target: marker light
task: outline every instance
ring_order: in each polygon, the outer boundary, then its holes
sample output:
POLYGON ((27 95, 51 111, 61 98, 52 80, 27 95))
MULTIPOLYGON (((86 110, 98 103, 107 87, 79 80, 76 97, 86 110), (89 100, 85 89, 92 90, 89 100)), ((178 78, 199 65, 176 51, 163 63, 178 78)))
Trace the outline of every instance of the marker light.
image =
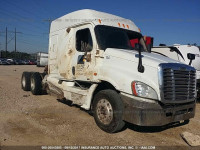
POLYGON ((119 22, 118 24, 119 28, 121 26, 119 22))

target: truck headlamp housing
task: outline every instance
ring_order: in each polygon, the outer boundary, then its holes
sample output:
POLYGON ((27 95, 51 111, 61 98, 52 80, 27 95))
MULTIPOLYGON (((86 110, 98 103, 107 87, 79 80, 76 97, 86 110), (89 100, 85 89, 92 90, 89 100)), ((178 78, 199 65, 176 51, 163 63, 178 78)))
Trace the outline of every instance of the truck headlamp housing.
POLYGON ((134 95, 136 96, 143 97, 151 99, 158 99, 158 97, 156 91, 152 88, 146 84, 138 81, 133 81, 132 84, 132 90, 134 95))

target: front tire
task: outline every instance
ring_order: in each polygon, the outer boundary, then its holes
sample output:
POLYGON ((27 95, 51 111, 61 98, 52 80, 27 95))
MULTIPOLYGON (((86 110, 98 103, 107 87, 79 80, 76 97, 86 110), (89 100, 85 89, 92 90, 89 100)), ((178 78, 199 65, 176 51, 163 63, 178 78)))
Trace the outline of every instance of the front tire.
POLYGON ((42 93, 42 78, 40 74, 41 73, 36 72, 32 74, 31 79, 31 91, 33 95, 41 95, 42 93))
POLYGON ((95 95, 93 103, 93 112, 95 121, 99 128, 106 132, 111 133, 113 133, 119 131, 124 127, 125 123, 122 118, 123 114, 123 108, 124 110, 123 103, 119 95, 116 91, 112 90, 103 90, 101 91, 95 95))

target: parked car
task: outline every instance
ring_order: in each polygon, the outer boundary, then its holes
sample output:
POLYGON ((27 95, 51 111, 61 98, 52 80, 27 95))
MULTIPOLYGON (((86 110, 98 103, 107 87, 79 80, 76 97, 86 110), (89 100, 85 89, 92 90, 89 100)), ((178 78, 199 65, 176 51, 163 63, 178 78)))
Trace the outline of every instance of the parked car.
POLYGON ((36 60, 29 60, 29 65, 36 65, 37 64, 36 60))
POLYGON ((23 65, 23 61, 19 59, 15 60, 14 59, 14 64, 17 65, 23 65))
POLYGON ((21 61, 23 62, 23 65, 28 65, 30 63, 28 62, 30 61, 26 60, 21 61))
POLYGON ((6 59, 2 58, 0 58, 0 65, 9 65, 9 64, 6 59))
POLYGON ((9 58, 9 59, 6 60, 8 64, 13 65, 14 64, 14 60, 9 58))

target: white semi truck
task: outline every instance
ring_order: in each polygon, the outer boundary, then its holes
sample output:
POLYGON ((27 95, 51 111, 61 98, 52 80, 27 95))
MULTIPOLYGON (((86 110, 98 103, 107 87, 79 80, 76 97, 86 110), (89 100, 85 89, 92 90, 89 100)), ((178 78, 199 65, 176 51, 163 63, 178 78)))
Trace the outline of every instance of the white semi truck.
POLYGON ((48 65, 48 53, 38 52, 37 55, 37 67, 43 67, 47 65, 48 65))
POLYGON ((198 47, 197 46, 189 45, 185 45, 175 44, 171 46, 156 46, 151 49, 151 52, 154 53, 162 55, 173 59, 192 66, 196 69, 197 89, 197 96, 199 99, 200 95, 200 52, 198 47), (190 58, 193 57, 192 59, 190 58))
POLYGON ((148 52, 143 38, 137 26, 130 20, 106 13, 87 9, 73 12, 57 19, 52 22, 49 37, 49 51, 48 68, 44 73, 32 72, 23 72, 21 81, 22 87, 25 91, 30 91, 35 95, 39 95, 45 92, 50 94, 57 95, 59 99, 64 99, 72 101, 75 104, 86 110, 90 110, 94 117, 96 124, 103 130, 110 133, 119 131, 123 128, 125 121, 142 126, 160 126, 175 122, 184 121, 188 122, 189 119, 194 117, 195 113, 196 95, 196 70, 190 66, 169 58, 148 52), (138 42, 133 49, 130 42, 138 39, 138 42))

